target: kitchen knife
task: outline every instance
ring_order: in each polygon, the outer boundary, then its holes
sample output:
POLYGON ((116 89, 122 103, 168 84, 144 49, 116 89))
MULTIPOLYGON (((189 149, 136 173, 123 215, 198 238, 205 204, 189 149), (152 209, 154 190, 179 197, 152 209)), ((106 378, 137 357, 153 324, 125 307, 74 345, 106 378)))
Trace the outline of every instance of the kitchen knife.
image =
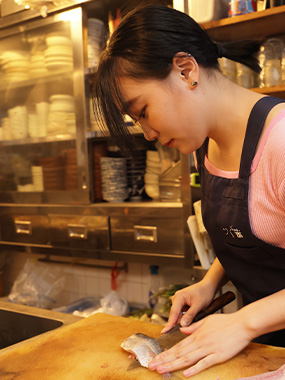
MULTIPOLYGON (((207 316, 214 313, 231 302, 236 298, 233 292, 229 291, 214 299, 206 309, 199 312, 194 319, 193 322, 197 322, 207 316)), ((187 336, 180 331, 180 324, 176 324, 172 329, 165 333, 161 335, 156 339, 160 346, 162 351, 167 350, 186 337, 187 336)), ((129 366, 127 370, 131 370, 140 366, 140 364, 137 359, 133 359, 129 366)))

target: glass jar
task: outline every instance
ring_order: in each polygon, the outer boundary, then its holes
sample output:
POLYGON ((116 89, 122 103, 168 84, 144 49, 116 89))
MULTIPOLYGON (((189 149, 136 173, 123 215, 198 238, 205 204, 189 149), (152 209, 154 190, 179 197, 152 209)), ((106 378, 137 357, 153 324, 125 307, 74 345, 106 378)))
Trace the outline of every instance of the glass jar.
POLYGON ((250 88, 254 87, 254 78, 253 71, 248 67, 240 63, 238 63, 236 64, 237 68, 237 84, 241 86, 246 88, 250 88))
POLYGON ((283 46, 283 42, 279 39, 276 38, 272 39, 268 39, 264 45, 265 61, 264 69, 265 81, 265 86, 268 87, 280 85, 282 84, 281 61, 283 46))

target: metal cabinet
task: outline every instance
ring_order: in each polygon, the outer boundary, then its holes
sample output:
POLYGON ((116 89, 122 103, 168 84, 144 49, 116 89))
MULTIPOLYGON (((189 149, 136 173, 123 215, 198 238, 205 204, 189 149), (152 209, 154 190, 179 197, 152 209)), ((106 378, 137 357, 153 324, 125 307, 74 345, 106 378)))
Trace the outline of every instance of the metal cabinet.
POLYGON ((55 247, 55 248, 60 247, 87 250, 110 250, 109 233, 109 226, 108 217, 104 216, 91 216, 69 215, 49 215, 50 223, 49 229, 51 245, 55 247))
POLYGON ((48 216, 44 215, 18 214, 2 214, 0 223, 1 239, 2 242, 11 243, 21 243, 30 244, 49 245, 49 221, 48 216))
POLYGON ((23 203, 89 203, 89 177, 86 132, 87 124, 85 94, 84 48, 83 29, 83 10, 79 7, 74 9, 18 24, 1 30, 0 39, 0 160, 0 202, 23 203))
POLYGON ((183 218, 173 218, 171 217, 164 219, 158 217, 154 219, 152 218, 128 217, 111 217, 111 221, 110 225, 111 233, 112 249, 117 250, 152 253, 154 252, 167 255, 168 254, 180 256, 184 254, 184 237, 183 218))

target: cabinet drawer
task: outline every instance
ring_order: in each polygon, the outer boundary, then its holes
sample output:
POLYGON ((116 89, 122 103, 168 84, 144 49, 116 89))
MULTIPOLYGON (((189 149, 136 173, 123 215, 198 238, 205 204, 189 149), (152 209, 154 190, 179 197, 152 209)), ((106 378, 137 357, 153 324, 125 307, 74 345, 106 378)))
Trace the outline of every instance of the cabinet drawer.
POLYGON ((49 244, 49 220, 47 216, 43 215, 1 215, 1 240, 9 242, 39 244, 49 244))
POLYGON ((163 254, 182 255, 184 254, 184 229, 182 219, 174 218, 161 219, 157 218, 146 218, 124 217, 111 217, 111 243, 112 249, 121 251, 154 252, 163 254))
POLYGON ((51 244, 55 246, 82 249, 109 249, 109 233, 108 216, 94 216, 50 215, 50 228, 51 244))

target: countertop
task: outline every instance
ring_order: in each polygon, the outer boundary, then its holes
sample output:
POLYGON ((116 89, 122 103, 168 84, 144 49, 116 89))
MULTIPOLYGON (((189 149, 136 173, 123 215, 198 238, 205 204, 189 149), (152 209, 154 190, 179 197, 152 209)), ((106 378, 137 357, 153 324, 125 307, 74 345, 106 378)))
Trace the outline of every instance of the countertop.
MULTIPOLYGON (((45 380, 49 379, 72 380, 148 380, 162 379, 161 375, 142 367, 127 371, 130 360, 127 353, 121 349, 120 345, 124 339, 136 332, 141 332, 156 338, 160 333, 162 326, 99 313, 87 318, 52 331, 36 339, 9 350, 0 350, 0 374, 1 380, 45 380)), ((251 344, 234 358, 224 363, 215 366, 190 379, 195 380, 216 380, 218 376, 223 380, 234 380, 238 378, 250 376, 278 369, 285 363, 285 349, 257 344, 251 344)), ((175 373, 180 379, 184 379, 181 370, 175 373)))

